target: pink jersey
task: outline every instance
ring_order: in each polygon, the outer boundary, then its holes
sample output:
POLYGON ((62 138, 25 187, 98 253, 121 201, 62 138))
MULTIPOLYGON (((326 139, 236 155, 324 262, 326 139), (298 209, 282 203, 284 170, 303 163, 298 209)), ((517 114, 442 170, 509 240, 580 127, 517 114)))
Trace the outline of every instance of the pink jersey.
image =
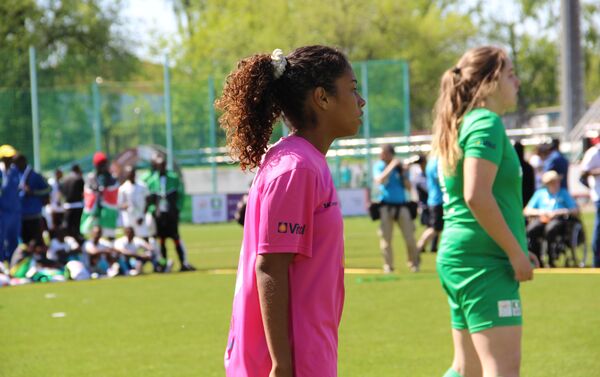
POLYGON ((289 270, 289 328, 295 377, 337 377, 338 328, 341 318, 344 296, 344 264, 343 221, 336 192, 325 157, 306 140, 296 136, 290 136, 282 139, 268 151, 254 181, 249 194, 245 220, 244 238, 240 255, 228 344, 225 353, 225 367, 227 377, 268 377, 271 367, 271 362, 263 327, 256 281, 255 264, 257 254, 276 253, 295 253, 296 257, 289 270))

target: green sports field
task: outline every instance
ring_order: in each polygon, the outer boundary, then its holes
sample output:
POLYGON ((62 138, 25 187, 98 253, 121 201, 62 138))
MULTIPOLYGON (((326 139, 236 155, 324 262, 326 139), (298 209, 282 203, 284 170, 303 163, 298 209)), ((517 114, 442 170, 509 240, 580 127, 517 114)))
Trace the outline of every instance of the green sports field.
MULTIPOLYGON (((237 261, 242 232, 237 224, 183 226, 182 231, 191 260, 200 271, 80 282, 36 284, 0 289, 0 377, 77 377, 192 376, 199 377, 224 375, 222 363, 228 328, 237 261)), ((340 333, 340 376, 441 376, 449 366, 452 356, 448 307, 434 268, 434 254, 425 253, 422 273, 410 274, 402 270, 390 276, 374 273, 357 273, 352 269, 374 269, 380 266, 376 224, 365 218, 352 218, 345 221, 346 247, 346 302, 340 333)), ((568 273, 538 273, 533 281, 523 285, 524 334, 523 377, 600 376, 600 274, 568 273)), ((396 232, 395 247, 399 262, 404 260, 404 249, 396 232)))

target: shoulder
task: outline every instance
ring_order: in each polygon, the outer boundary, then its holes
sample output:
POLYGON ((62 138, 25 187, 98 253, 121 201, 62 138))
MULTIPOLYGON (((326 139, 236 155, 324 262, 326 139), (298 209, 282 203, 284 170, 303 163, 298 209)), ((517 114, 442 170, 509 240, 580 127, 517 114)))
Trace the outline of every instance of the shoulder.
POLYGON ((572 197, 568 190, 564 188, 561 188, 559 192, 559 195, 563 197, 570 198, 572 197))
POLYGON ((379 160, 373 164, 373 170, 379 172, 383 171, 385 168, 386 164, 383 160, 379 160))
POLYGON ((540 188, 535 191, 533 196, 532 199, 537 199, 543 196, 547 195, 548 192, 546 188, 545 187, 541 187, 543 188, 540 188))
POLYGON ((499 115, 487 109, 479 108, 471 111, 464 117, 463 122, 461 128, 462 133, 467 133, 478 130, 486 129, 490 129, 501 130, 504 132, 504 127, 501 119, 499 115))
POLYGON ((323 161, 319 161, 312 155, 312 151, 297 143, 289 142, 285 139, 283 139, 268 150, 260 166, 258 175, 260 180, 267 183, 291 171, 305 171, 317 175, 323 167, 322 164, 327 164, 323 161))

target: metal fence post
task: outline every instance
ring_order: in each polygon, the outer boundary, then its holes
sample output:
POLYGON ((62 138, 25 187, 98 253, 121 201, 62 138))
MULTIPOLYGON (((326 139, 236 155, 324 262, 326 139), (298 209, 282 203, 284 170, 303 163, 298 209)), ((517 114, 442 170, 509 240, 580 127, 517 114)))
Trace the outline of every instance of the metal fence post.
POLYGON ((164 104, 165 108, 166 128, 166 138, 167 160, 167 165, 169 170, 172 170, 174 165, 173 146, 172 120, 171 109, 170 86, 169 58, 168 54, 165 54, 164 59, 164 104))
POLYGON ((409 67, 408 62, 404 61, 402 65, 403 69, 403 101, 404 109, 403 107, 404 121, 404 135, 409 137, 411 132, 410 117, 410 98, 409 67))
POLYGON ((372 185, 372 166, 371 151, 370 130, 369 107, 369 103, 368 96, 369 98, 368 81, 368 71, 367 62, 365 61, 361 63, 361 95, 366 102, 365 106, 363 108, 363 133, 365 140, 367 170, 366 174, 367 180, 366 184, 369 189, 372 185))
POLYGON ((37 88, 36 52, 34 47, 30 45, 29 50, 30 76, 31 100, 32 122, 33 154, 34 166, 34 170, 41 171, 40 150, 40 140, 39 117, 38 95, 37 88))
POLYGON ((92 84, 93 113, 93 124, 95 144, 95 150, 100 152, 101 148, 101 127, 102 129, 101 121, 100 96, 99 89, 99 85, 102 81, 101 77, 97 77, 92 84))
POLYGON ((214 79, 211 74, 208 81, 209 105, 209 115, 210 137, 210 146, 211 168, 212 190, 213 194, 217 194, 217 174, 216 151, 216 117, 214 105, 215 97, 214 79))

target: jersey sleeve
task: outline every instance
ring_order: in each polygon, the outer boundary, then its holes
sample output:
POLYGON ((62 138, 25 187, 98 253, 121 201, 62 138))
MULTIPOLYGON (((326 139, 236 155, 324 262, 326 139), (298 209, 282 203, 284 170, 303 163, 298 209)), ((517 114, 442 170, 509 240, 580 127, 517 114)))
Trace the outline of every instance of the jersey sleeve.
POLYGON ((540 190, 537 190, 533 195, 527 204, 526 207, 532 209, 539 209, 540 207, 540 198, 541 194, 540 190))
POLYGON ((561 189, 562 194, 564 198, 565 203, 567 207, 567 209, 573 209, 577 208, 577 205, 575 201, 568 191, 564 189, 561 189))
POLYGON ((499 118, 487 116, 477 120, 470 126, 466 136, 461 144, 465 158, 469 157, 485 159, 497 165, 501 163, 506 133, 503 126, 499 118))
POLYGON ((258 254, 277 253, 293 253, 300 257, 312 257, 312 239, 315 209, 317 208, 317 175, 309 169, 299 168, 285 173, 272 181, 264 188, 260 204, 260 220, 258 232, 258 254))

